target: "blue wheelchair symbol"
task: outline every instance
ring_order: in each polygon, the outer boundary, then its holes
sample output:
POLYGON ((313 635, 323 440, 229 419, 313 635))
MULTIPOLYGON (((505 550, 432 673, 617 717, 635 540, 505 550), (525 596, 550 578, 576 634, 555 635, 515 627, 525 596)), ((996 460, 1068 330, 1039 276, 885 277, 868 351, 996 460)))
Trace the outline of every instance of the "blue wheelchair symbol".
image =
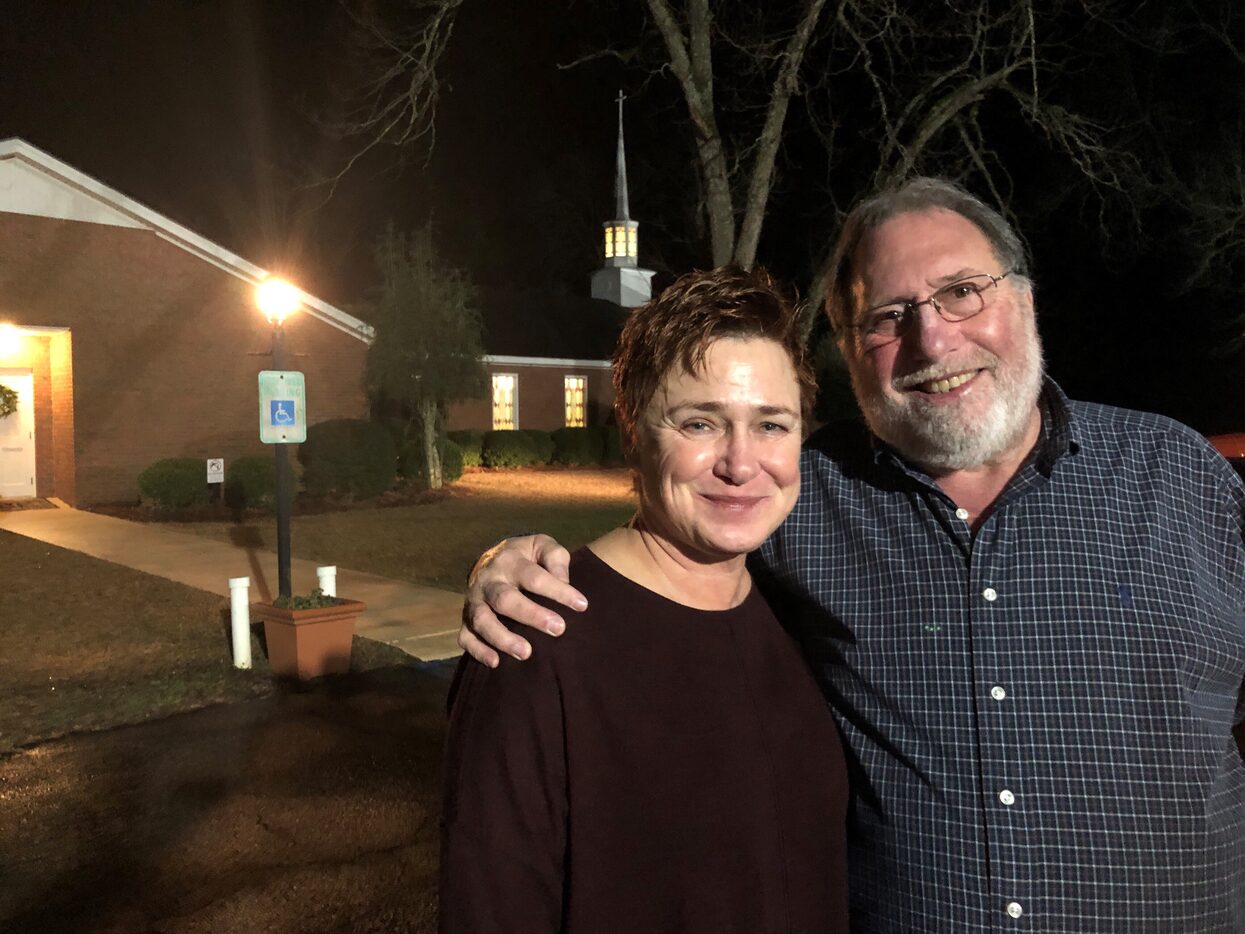
POLYGON ((293 425, 296 421, 294 400, 270 400, 270 420, 272 425, 277 426, 293 425))

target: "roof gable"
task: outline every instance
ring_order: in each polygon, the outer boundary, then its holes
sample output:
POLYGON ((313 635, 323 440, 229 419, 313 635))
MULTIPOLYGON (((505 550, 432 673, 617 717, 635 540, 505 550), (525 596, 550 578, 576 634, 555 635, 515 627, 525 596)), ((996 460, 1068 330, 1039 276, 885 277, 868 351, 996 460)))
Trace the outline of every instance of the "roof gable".
MULTIPOLYGON (((0 212, 22 214, 149 231, 180 248, 252 285, 257 284, 269 275, 267 271, 253 264, 21 139, 0 140, 0 212)), ((374 329, 367 323, 312 295, 303 292, 303 302, 308 314, 366 343, 374 340, 374 329)))

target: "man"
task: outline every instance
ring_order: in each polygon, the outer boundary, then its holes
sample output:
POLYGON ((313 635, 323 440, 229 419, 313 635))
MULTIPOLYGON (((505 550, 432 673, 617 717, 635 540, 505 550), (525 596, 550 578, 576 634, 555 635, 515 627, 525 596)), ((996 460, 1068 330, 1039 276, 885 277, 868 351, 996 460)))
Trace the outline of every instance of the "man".
MULTIPOLYGON (((1070 401, 1044 376, 1025 250, 1004 219, 967 193, 941 180, 919 179, 858 205, 841 232, 827 306, 869 431, 823 430, 806 443, 798 507, 754 558, 767 595, 797 636, 837 716, 855 771, 855 802, 849 828, 853 923, 859 931, 1225 932, 1245 930, 1245 772, 1230 731, 1241 716, 1245 661, 1245 485, 1197 434, 1162 417, 1070 401)), ((502 629, 482 601, 520 622, 547 628, 561 622, 520 595, 514 584, 574 606, 577 595, 564 581, 565 554, 544 536, 497 548, 474 572, 461 644, 480 660, 496 661, 483 640, 523 658, 527 643, 502 629)))

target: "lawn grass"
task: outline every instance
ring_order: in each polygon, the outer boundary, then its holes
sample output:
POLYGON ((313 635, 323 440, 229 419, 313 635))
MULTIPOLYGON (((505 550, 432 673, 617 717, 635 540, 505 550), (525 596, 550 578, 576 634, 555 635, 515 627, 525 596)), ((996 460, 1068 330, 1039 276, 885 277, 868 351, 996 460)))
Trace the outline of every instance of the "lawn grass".
MULTIPOLYGON (((0 754, 72 732, 102 729, 273 693, 274 684, 256 632, 252 647, 253 670, 233 669, 228 640, 228 599, 0 530, 0 565, 9 575, 0 593, 0 684, 4 685, 5 703, 0 705, 0 754)), ((353 510, 294 517, 292 535, 294 555, 380 575, 459 590, 478 553, 508 533, 527 530, 546 531, 573 548, 628 520, 635 504, 625 470, 536 470, 470 472, 438 498, 421 505, 353 510)), ((269 516, 238 522, 183 523, 178 530, 274 548, 276 522, 269 516)), ((371 640, 355 638, 351 669, 361 671, 410 663, 400 650, 371 640)))
MULTIPOLYGON (((448 489, 443 497, 420 505, 359 509, 312 515, 294 515, 291 526, 291 548, 294 556, 401 580, 460 590, 472 565, 482 551, 510 533, 535 530, 550 534, 570 549, 578 546, 629 520, 636 506, 626 470, 530 470, 470 471, 448 489)), ((275 550, 275 519, 263 517, 234 522, 187 523, 183 530, 225 541, 244 541, 257 547, 275 550)))
MULTIPOLYGON (((8 574, 0 594, 0 619, 5 648, 0 654, 0 684, 4 684, 4 703, 0 705, 0 753, 75 731, 100 729, 146 720, 222 702, 236 701, 272 693, 274 685, 257 635, 252 641, 253 670, 233 669, 228 638, 228 600, 219 596, 0 530, 0 565, 8 574)), ((405 663, 406 656, 395 648, 357 638, 351 667, 360 670, 405 663)))

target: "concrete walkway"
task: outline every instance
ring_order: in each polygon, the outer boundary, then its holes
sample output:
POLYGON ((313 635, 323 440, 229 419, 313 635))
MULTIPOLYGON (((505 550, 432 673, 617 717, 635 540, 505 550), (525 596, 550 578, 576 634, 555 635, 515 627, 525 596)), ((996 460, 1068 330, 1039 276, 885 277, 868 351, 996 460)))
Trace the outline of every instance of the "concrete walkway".
MULTIPOLYGON (((270 599, 277 590, 276 555, 258 548, 215 541, 152 523, 137 523, 83 511, 56 502, 57 508, 0 511, 0 529, 83 553, 229 598, 229 578, 250 577, 252 602, 270 599)), ((367 608, 357 623, 357 634, 401 648, 416 658, 431 661, 461 654, 455 641, 461 615, 462 594, 408 583, 337 567, 337 594, 366 602, 367 608)), ((317 586, 316 563, 295 558, 290 562, 294 593, 305 593, 317 586)))

